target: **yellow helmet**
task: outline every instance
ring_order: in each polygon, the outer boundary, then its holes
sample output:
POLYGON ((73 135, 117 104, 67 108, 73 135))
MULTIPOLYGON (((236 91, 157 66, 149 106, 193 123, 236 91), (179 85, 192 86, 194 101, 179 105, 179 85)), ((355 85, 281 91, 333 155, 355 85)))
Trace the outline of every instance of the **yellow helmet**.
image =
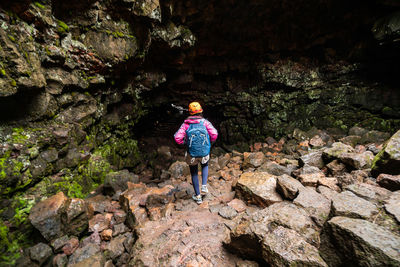
POLYGON ((202 113, 203 111, 203 110, 201 106, 198 102, 193 102, 189 104, 189 114, 192 115, 199 114, 197 113, 202 113))

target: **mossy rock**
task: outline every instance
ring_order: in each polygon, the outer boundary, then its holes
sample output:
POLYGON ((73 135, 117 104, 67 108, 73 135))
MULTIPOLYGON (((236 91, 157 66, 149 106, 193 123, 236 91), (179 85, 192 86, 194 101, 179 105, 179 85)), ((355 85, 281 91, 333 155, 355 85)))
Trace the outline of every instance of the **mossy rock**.
POLYGON ((384 147, 375 157, 372 164, 372 168, 371 172, 373 176, 377 176, 381 173, 396 175, 400 174, 400 129, 391 137, 384 147))

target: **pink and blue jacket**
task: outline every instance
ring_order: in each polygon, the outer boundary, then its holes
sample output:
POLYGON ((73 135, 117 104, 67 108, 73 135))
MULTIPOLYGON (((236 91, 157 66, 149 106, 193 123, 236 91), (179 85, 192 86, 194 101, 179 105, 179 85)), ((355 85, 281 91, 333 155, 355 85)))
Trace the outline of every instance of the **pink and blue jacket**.
MULTIPOLYGON (((189 127, 191 123, 192 124, 200 123, 200 120, 204 118, 197 116, 189 116, 180 127, 178 131, 175 133, 174 138, 176 143, 181 145, 185 144, 186 138, 186 131, 189 127)), ((210 142, 215 142, 218 136, 218 132, 217 131, 214 127, 208 120, 204 119, 204 124, 207 130, 210 137, 210 142)))

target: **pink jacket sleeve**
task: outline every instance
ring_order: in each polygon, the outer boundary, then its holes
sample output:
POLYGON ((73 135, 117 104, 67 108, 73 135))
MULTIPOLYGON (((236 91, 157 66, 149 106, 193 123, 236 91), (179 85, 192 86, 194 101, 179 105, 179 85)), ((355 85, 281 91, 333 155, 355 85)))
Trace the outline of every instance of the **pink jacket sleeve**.
POLYGON ((213 142, 215 142, 218 136, 218 133, 214 126, 207 120, 205 120, 204 123, 205 127, 206 126, 208 133, 210 137, 210 141, 213 142))
POLYGON ((185 123, 183 123, 178 130, 174 135, 175 142, 180 145, 181 145, 185 143, 186 135, 186 131, 188 127, 189 126, 185 123))

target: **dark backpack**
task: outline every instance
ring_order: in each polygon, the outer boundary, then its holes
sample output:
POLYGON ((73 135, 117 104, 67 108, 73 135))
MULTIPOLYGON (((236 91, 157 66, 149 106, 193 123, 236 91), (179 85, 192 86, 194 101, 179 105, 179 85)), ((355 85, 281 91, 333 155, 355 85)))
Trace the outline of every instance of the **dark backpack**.
POLYGON ((205 119, 201 119, 199 123, 194 124, 190 124, 188 129, 186 130, 187 144, 189 154, 193 157, 202 157, 206 156, 210 153, 211 145, 210 138, 207 129, 204 124, 205 119))

